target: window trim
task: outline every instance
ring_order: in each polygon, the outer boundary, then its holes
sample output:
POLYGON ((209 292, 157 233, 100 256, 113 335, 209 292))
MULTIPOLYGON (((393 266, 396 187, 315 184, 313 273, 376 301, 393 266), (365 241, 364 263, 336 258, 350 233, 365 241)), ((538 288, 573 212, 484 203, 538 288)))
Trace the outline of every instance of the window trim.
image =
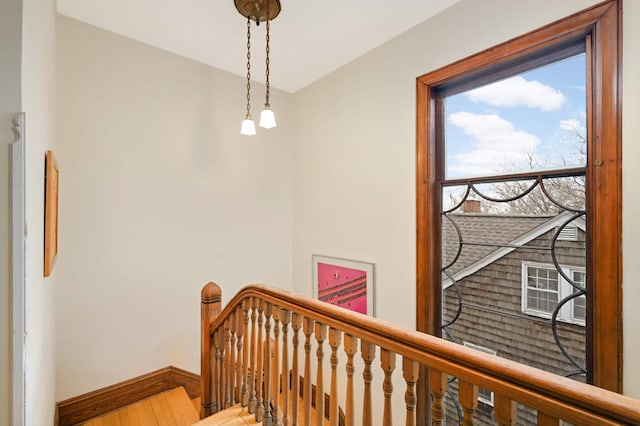
MULTIPOLYGON (((588 217, 587 266, 589 281, 587 285, 587 349, 588 383, 620 393, 623 385, 622 365, 622 260, 621 243, 622 239, 621 106, 621 30, 622 0, 609 0, 541 28, 419 77, 416 81, 416 329, 439 337, 441 312, 440 271, 431 265, 440 265, 440 214, 441 196, 436 182, 444 177, 437 174, 444 168, 435 166, 442 156, 442 145, 435 140, 442 122, 437 120, 443 113, 443 105, 436 95, 437 90, 483 75, 487 76, 497 67, 560 48, 573 41, 585 40, 588 66, 587 85, 592 97, 587 103, 588 126, 590 136, 587 171, 588 186, 599 190, 587 192, 588 217), (598 241, 598 251, 608 255, 597 257, 591 239, 598 241)), ((418 386, 418 424, 426 424, 428 413, 428 380, 420 380, 418 386)), ((422 370, 421 375, 428 376, 428 371, 422 370)))
MULTIPOLYGON (((552 313, 545 311, 528 307, 528 292, 529 288, 528 283, 528 268, 532 267, 535 268, 545 269, 557 272, 555 265, 523 260, 521 271, 521 308, 522 312, 528 315, 535 316, 547 319, 551 319, 552 313)), ((585 326, 585 320, 574 317, 574 306, 573 299, 562 307, 557 318, 560 321, 581 326, 585 326)), ((558 272, 558 291, 556 292, 558 296, 558 302, 573 293, 574 287, 558 272)), ((574 272, 580 272, 585 273, 585 267, 560 265, 564 273, 568 276, 573 278, 574 272)))

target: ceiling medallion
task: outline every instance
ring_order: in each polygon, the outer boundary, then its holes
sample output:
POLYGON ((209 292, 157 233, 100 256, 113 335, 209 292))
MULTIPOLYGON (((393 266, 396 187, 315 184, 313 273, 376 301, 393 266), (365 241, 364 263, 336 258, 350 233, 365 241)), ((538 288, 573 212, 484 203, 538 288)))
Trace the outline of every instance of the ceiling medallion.
POLYGON ((235 7, 241 15, 254 21, 258 24, 261 22, 270 21, 277 17, 281 10, 280 0, 234 0, 235 7))

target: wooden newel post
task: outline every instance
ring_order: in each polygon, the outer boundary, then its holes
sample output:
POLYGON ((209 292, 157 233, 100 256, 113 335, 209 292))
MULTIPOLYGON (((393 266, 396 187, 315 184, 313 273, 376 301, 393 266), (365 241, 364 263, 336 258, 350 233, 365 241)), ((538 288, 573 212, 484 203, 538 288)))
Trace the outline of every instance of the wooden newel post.
POLYGON ((211 415, 221 409, 221 401, 216 401, 215 394, 212 390, 213 377, 212 364, 213 363, 211 350, 212 346, 212 337, 210 333, 210 325, 218 316, 222 309, 222 292, 220 287, 213 282, 209 282, 201 289, 201 404, 200 417, 203 418, 211 415))

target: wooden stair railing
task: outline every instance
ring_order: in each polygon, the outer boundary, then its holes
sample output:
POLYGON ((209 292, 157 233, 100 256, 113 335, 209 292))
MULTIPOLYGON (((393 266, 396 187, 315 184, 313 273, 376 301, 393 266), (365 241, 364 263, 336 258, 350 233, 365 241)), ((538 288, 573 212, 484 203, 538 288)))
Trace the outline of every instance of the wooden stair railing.
POLYGON ((417 383, 426 379, 430 402, 429 417, 432 425, 445 424, 444 401, 448 376, 458 377, 459 383, 459 401, 463 414, 461 424, 472 425, 477 406, 478 386, 495 393, 493 415, 498 425, 515 425, 518 403, 537 410, 538 425, 560 425, 562 420, 577 425, 640 425, 640 401, 508 360, 493 356, 435 337, 282 290, 259 285, 246 286, 221 310, 221 288, 212 282, 202 289, 201 417, 205 417, 239 402, 266 425, 324 425, 325 381, 329 377, 329 425, 338 426, 339 402, 343 401, 345 425, 353 426, 356 406, 361 407, 362 425, 374 424, 392 425, 392 419, 409 426, 416 425, 417 383), (402 413, 393 412, 393 374, 401 375, 405 384, 403 391, 405 406, 402 413), (359 345, 361 360, 355 360, 361 366, 363 382, 361 395, 354 393, 354 362, 359 345), (373 388, 376 354, 380 362, 382 389, 373 388), (316 387, 315 419, 311 418, 311 393, 312 380, 316 387), (344 394, 338 395, 338 378, 346 377, 344 394), (377 391, 382 405, 374 410, 373 395, 377 391), (419 377, 420 366, 426 367, 428 377, 419 377), (312 371, 312 351, 315 346, 315 375, 312 371), (297 396, 301 394, 303 399, 299 413, 297 396), (301 352, 299 339, 300 329, 304 340, 301 352), (303 380, 301 392, 298 388, 301 372, 303 380), (396 368, 397 355, 402 358, 396 368), (347 361, 340 365, 341 357, 347 361))

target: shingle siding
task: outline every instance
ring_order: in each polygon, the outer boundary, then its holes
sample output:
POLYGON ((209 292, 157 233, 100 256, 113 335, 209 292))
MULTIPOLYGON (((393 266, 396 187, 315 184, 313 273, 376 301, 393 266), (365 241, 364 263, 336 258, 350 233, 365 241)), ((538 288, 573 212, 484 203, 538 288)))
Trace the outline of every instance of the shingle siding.
MULTIPOLYGON (((551 230, 528 242, 524 248, 518 248, 459 281, 457 285, 462 296, 462 311, 460 317, 448 327, 454 339, 461 344, 465 341, 496 351, 497 355, 557 374, 563 375, 576 369, 562 353, 554 340, 550 320, 522 313, 522 261, 553 265, 551 251, 528 247, 550 247, 555 230, 551 230)), ((463 232, 472 232, 467 236, 462 235, 465 240, 482 240, 485 235, 492 235, 491 242, 500 241, 506 244, 518 237, 515 233, 493 232, 496 228, 501 229, 508 228, 504 224, 498 225, 495 219, 483 221, 483 215, 470 215, 456 219, 463 232)), ((558 321, 557 332, 568 353, 582 366, 585 362, 585 327, 558 321)), ((559 264, 564 266, 585 267, 585 233, 579 230, 578 241, 557 241, 556 252, 559 264)), ((497 249, 493 249, 463 246, 463 253, 452 269, 457 271, 481 259, 480 253, 486 255, 497 249)), ((455 315, 458 305, 457 289, 453 285, 444 290, 443 323, 449 322, 455 315)), ((510 218, 510 227, 519 222, 518 232, 525 233, 547 221, 548 217, 526 217, 520 222, 515 218, 510 218)), ((482 405, 476 414, 476 424, 495 424, 491 419, 492 407, 482 405)), ((527 425, 536 423, 535 412, 524 408, 519 410, 518 424, 527 425)), ((457 424, 455 415, 450 410, 447 424, 457 424)), ((451 383, 450 390, 457 394, 457 384, 451 383)), ((443 225, 448 231, 451 237, 452 225, 443 225)), ((448 400, 448 409, 453 410, 455 406, 448 400)))

